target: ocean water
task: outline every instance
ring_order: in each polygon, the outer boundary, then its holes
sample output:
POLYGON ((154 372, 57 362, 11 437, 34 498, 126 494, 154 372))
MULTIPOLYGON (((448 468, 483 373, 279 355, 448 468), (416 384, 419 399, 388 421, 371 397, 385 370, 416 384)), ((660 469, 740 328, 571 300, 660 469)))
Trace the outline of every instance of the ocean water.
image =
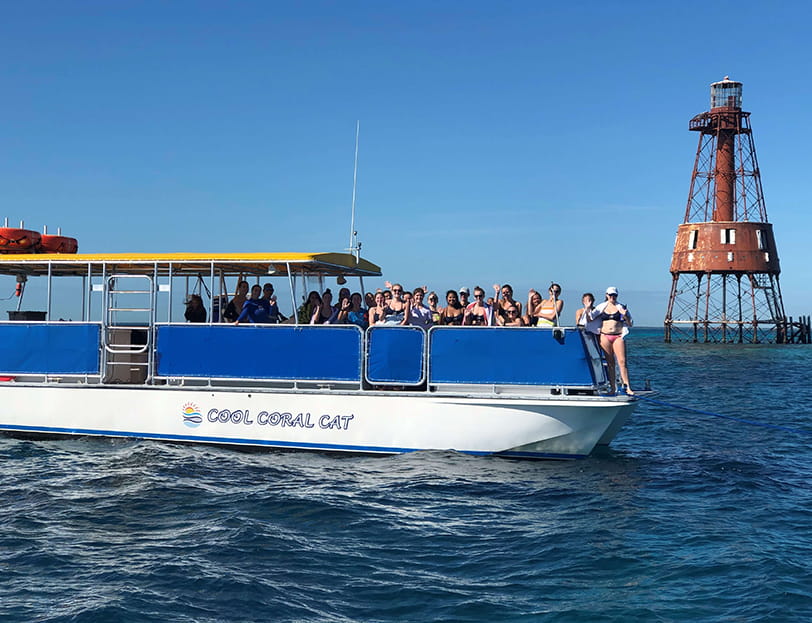
MULTIPOLYGON (((812 434, 759 426, 645 402, 608 450, 578 462, 535 462, 469 457, 448 452, 428 452, 392 457, 343 457, 306 453, 254 452, 129 440, 78 439, 37 441, 0 437, 0 621, 76 622, 457 621, 672 621, 779 622, 812 620, 812 434)), ((629 341, 630 371, 635 386, 650 378, 658 401, 812 433, 812 346, 663 345, 659 330, 635 330, 629 341)))

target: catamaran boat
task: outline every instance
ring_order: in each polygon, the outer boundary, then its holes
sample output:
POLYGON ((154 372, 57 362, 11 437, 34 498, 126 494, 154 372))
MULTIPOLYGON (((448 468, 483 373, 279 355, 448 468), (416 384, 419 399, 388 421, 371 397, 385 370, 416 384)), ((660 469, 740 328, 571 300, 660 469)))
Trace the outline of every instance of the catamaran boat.
POLYGON ((612 440, 637 405, 635 396, 609 395, 604 362, 592 339, 576 328, 457 327, 370 326, 301 324, 294 310, 288 323, 232 325, 221 320, 217 309, 226 294, 226 280, 283 283, 293 302, 302 300, 311 285, 357 278, 381 276, 381 268, 353 253, 127 254, 77 254, 74 244, 67 244, 68 252, 0 252, 0 287, 17 288, 17 307, 0 324, 0 431, 18 435, 121 437, 322 452, 389 454, 426 450, 452 450, 472 455, 564 459, 584 457, 612 440), (204 323, 183 322, 183 298, 197 289, 210 313, 204 323))

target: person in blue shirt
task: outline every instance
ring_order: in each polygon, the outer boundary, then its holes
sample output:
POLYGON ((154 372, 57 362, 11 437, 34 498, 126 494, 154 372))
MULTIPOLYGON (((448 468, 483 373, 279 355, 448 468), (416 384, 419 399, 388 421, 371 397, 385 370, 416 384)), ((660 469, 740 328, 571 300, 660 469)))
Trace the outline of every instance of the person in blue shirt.
POLYGON ((243 304, 242 310, 234 325, 238 326, 241 322, 246 320, 251 323, 257 323, 261 324, 270 322, 270 305, 267 299, 261 298, 262 287, 256 283, 251 289, 250 297, 243 304))
POLYGON ((268 302, 269 309, 268 313, 269 317, 268 323, 276 324, 284 321, 288 319, 279 310, 276 297, 274 293, 274 286, 270 283, 266 283, 263 287, 262 299, 268 302))
POLYGON ((362 307, 362 297, 358 292, 352 294, 350 298, 342 300, 341 308, 337 317, 338 324, 354 324, 365 330, 369 325, 369 311, 362 307))

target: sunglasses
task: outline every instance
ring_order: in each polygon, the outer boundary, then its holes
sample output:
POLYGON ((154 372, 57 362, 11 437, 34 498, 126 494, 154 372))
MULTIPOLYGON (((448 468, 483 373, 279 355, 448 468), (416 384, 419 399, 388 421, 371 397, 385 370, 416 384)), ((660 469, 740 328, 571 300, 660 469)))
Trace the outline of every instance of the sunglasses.
POLYGON ((508 309, 507 312, 509 314, 517 314, 518 312, 518 310, 514 309, 508 309))
POLYGON ((401 289, 393 289, 392 292, 395 293, 401 293, 404 291, 401 289))
POLYGON ((477 298, 484 298, 484 294, 475 294, 474 297, 477 298))

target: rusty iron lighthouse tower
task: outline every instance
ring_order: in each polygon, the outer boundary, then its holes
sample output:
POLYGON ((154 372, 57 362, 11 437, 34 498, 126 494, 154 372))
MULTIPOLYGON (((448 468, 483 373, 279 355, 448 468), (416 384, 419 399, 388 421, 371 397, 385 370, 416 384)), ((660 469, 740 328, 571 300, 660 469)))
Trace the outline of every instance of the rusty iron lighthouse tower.
POLYGON ((665 341, 718 342, 787 342, 787 325, 779 283, 780 266, 772 225, 768 222, 748 112, 742 110, 742 83, 726 78, 712 84, 710 110, 697 115, 690 120, 688 129, 699 133, 699 141, 684 221, 678 227, 671 265, 672 284, 665 322, 665 341))

